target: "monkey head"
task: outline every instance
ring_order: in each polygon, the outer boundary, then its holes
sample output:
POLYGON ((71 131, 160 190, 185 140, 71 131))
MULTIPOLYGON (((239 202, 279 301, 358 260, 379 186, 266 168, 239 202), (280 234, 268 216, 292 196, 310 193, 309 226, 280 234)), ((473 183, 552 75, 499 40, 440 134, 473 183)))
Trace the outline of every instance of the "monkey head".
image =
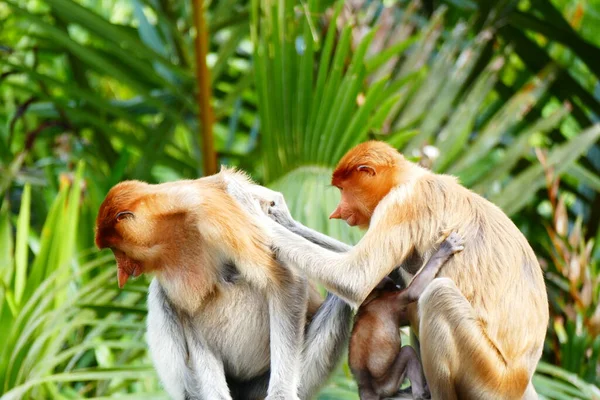
POLYGON ((96 229, 95 242, 99 249, 110 248, 113 252, 118 266, 118 284, 121 289, 131 276, 136 277, 143 273, 151 272, 165 261, 161 259, 167 254, 173 255, 173 244, 179 240, 184 240, 185 233, 181 231, 183 225, 176 222, 185 218, 185 213, 173 206, 174 201, 167 201, 169 190, 157 190, 160 185, 152 185, 138 181, 125 181, 114 186, 108 193, 99 210, 96 222, 96 229))
POLYGON ((331 219, 343 219, 351 226, 357 226, 367 229, 375 208, 383 197, 394 187, 399 183, 401 174, 401 167, 405 160, 399 152, 384 142, 370 141, 358 145, 346 153, 339 162, 332 176, 332 184, 341 190, 341 199, 339 204, 329 217, 331 219))
POLYGON ((147 257, 145 250, 152 247, 151 235, 153 230, 144 210, 148 205, 148 199, 146 195, 148 185, 142 182, 134 181, 127 181, 119 184, 111 189, 102 204, 97 217, 95 243, 99 249, 110 248, 113 252, 117 263, 119 288, 122 288, 130 276, 138 277, 144 271, 147 257))
MULTIPOLYGON (((208 265, 222 265, 222 261, 243 255, 254 254, 250 259, 261 265, 274 265, 266 236, 257 218, 252 216, 248 210, 256 208, 254 212, 262 214, 259 204, 255 206, 256 187, 244 173, 231 169, 223 169, 220 173, 194 180, 185 180, 156 184, 149 184, 138 181, 121 182, 112 188, 101 205, 96 222, 95 242, 99 249, 110 248, 113 252, 117 263, 119 288, 123 286, 131 276, 136 277, 143 273, 152 273, 161 279, 170 280, 176 277, 191 287, 190 278, 195 280, 195 289, 210 291, 220 277, 220 271, 216 268, 207 268, 208 265)), ((272 193, 260 193, 268 201, 272 193)))
POLYGON ((363 302, 363 306, 369 303, 373 300, 379 297, 385 293, 396 292, 402 289, 389 277, 384 277, 370 293, 367 297, 363 302))

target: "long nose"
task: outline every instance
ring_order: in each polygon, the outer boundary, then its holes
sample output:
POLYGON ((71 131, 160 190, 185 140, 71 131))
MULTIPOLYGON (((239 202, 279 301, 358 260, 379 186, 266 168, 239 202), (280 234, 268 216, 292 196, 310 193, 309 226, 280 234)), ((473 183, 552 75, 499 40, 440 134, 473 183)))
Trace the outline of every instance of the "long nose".
POLYGON ((329 219, 340 219, 342 218, 341 211, 341 207, 339 204, 338 207, 330 214, 329 219))

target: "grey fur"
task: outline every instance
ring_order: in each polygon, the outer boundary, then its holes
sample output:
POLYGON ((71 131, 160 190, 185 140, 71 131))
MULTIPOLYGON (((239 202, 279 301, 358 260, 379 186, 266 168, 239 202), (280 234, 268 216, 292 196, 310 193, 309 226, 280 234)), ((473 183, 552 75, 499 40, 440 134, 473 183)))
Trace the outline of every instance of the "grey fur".
MULTIPOLYGON (((289 269, 283 289, 275 290, 267 296, 240 277, 237 266, 229 262, 224 264, 221 278, 222 284, 221 292, 222 302, 195 315, 189 315, 177 309, 169 300, 165 291, 157 279, 152 280, 148 297, 148 339, 151 355, 160 378, 171 397, 176 400, 217 400, 224 399, 255 400, 264 398, 268 391, 269 399, 310 399, 328 378, 342 355, 349 337, 352 308, 339 298, 330 293, 304 332, 305 309, 307 294, 307 280, 289 269), (298 394, 294 393, 298 386, 298 394)), ((294 232, 319 245, 338 252, 350 250, 349 246, 312 230, 294 221, 290 228, 294 232)))

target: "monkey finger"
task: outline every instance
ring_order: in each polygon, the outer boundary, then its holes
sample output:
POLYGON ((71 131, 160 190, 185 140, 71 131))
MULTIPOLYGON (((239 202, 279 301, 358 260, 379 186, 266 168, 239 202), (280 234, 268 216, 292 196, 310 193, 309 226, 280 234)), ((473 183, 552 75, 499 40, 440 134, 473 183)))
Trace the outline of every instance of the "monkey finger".
POLYGON ((452 232, 448 237, 447 240, 456 245, 463 245, 464 243, 464 238, 461 236, 456 232, 452 232))
POLYGON ((452 248, 453 253, 457 253, 462 251, 464 250, 464 246, 462 245, 454 245, 452 248))
POLYGON ((244 188, 234 184, 228 184, 227 190, 230 195, 234 199, 247 211, 252 214, 256 216, 260 216, 264 215, 263 211, 259 202, 244 188))
POLYGON ((444 242, 447 239, 454 233, 452 229, 451 228, 447 228, 440 231, 438 241, 437 239, 437 244, 444 242))

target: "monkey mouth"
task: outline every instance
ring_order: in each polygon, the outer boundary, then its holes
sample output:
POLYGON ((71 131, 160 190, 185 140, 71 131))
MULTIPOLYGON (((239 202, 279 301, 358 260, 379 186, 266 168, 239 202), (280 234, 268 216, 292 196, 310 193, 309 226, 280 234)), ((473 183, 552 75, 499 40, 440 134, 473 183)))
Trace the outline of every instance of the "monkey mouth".
POLYGON ((118 286, 122 289, 128 280, 131 276, 138 277, 142 272, 142 267, 140 262, 129 257, 123 252, 118 250, 113 250, 114 255, 117 262, 117 268, 118 286))
POLYGON ((347 224, 350 226, 356 226, 357 224, 357 218, 355 214, 351 214, 346 220, 347 224))

